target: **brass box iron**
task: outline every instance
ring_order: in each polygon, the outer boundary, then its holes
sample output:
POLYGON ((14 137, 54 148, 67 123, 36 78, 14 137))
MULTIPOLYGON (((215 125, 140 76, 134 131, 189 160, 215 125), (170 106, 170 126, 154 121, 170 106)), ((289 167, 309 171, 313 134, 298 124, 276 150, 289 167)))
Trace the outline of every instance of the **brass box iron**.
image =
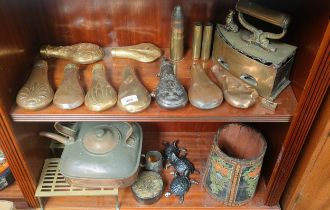
POLYGON ((238 28, 234 21, 234 11, 230 12, 226 19, 226 25, 222 25, 218 24, 216 28, 214 40, 212 57, 216 61, 232 74, 252 86, 258 91, 259 95, 269 100, 273 101, 286 86, 290 83, 289 78, 290 73, 297 47, 291 45, 268 39, 277 39, 281 38, 285 35, 289 20, 289 17, 284 14, 264 8, 245 0, 240 0, 235 7, 238 12, 238 18, 240 22, 247 30, 238 28), (261 31, 245 21, 243 13, 250 15, 283 28, 282 34, 275 34, 261 31), (265 14, 270 17, 263 18, 265 14), (278 17, 282 17, 280 20, 278 17))

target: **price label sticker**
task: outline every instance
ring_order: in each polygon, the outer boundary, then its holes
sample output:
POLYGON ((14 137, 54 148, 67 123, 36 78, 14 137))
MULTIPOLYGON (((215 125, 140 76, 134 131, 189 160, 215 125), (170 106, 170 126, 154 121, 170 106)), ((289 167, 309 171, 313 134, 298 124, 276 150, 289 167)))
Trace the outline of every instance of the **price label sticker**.
POLYGON ((124 106, 134 102, 137 102, 138 101, 138 97, 135 95, 129 95, 131 96, 127 96, 121 99, 121 102, 124 106))

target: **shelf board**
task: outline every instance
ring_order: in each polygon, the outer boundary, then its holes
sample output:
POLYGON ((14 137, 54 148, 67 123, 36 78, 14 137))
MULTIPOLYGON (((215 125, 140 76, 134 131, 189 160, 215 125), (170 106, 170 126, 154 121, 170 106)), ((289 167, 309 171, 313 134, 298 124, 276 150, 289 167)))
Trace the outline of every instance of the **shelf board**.
MULTIPOLYGON (((175 110, 169 110, 162 108, 153 100, 149 107, 145 110, 139 113, 127 113, 122 111, 116 106, 102 112, 93 112, 88 110, 84 105, 72 110, 62 110, 51 104, 47 107, 38 111, 25 110, 15 105, 11 111, 11 116, 14 121, 26 121, 30 122, 37 121, 41 122, 68 121, 145 121, 154 122, 158 121, 205 122, 205 121, 212 122, 289 122, 294 114, 297 102, 291 87, 289 86, 283 91, 275 101, 279 104, 275 112, 265 109, 259 102, 251 108, 245 109, 239 109, 232 107, 224 101, 219 107, 211 110, 201 110, 196 108, 190 104, 183 108, 175 110)), ((122 69, 127 65, 133 65, 139 78, 151 93, 157 86, 159 79, 156 75, 159 71, 160 61, 158 60, 152 63, 142 63, 127 59, 112 59, 108 54, 108 49, 105 47, 106 55, 102 62, 106 65, 107 69, 108 79, 117 91, 120 85, 122 69)), ((64 66, 70 61, 49 59, 49 79, 52 87, 58 87, 62 79, 64 66)), ((185 86, 186 90, 189 88, 190 81, 191 51, 188 51, 184 59, 178 63, 177 70, 177 76, 181 83, 185 86)), ((81 65, 81 83, 86 92, 91 83, 91 70, 93 65, 81 65)), ((213 63, 211 60, 203 64, 212 80, 216 81, 209 69, 213 63)), ((166 49, 164 54, 168 55, 168 50, 166 49)))
MULTIPOLYGON (((151 205, 147 205, 139 204, 134 198, 130 188, 119 189, 119 197, 120 209, 124 210, 143 209, 215 209, 279 209, 279 206, 274 206, 270 207, 263 204, 263 200, 266 189, 263 179, 260 180, 255 197, 247 204, 239 207, 230 207, 222 205, 222 204, 209 196, 202 184, 202 180, 204 168, 215 132, 205 132, 201 133, 191 132, 166 132, 162 133, 144 133, 143 152, 151 150, 161 150, 163 147, 161 143, 163 141, 171 141, 176 138, 180 140, 178 145, 187 149, 188 153, 187 158, 192 161, 196 168, 201 171, 201 175, 196 173, 190 177, 200 182, 198 185, 193 185, 189 191, 185 196, 184 204, 180 204, 178 198, 173 196, 167 198, 163 195, 159 201, 151 205)), ((76 210, 80 209, 99 210, 113 209, 116 201, 114 197, 106 196, 89 197, 85 196, 81 196, 77 197, 50 197, 45 200, 45 210, 76 210)), ((169 184, 173 177, 170 173, 173 169, 164 170, 162 174, 165 181, 165 188, 164 192, 168 191, 169 184)))
POLYGON ((15 207, 18 209, 23 209, 28 208, 28 204, 27 204, 23 195, 21 191, 17 182, 15 180, 15 182, 11 184, 11 185, 0 191, 0 200, 6 200, 14 202, 15 207))

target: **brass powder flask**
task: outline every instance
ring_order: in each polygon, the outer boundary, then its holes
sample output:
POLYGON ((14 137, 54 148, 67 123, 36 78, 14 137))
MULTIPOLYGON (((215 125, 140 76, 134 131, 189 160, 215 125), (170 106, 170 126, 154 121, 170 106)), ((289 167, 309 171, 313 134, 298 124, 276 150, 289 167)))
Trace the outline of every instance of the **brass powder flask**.
POLYGON ((217 107, 222 103, 223 99, 223 94, 221 90, 214 82, 210 80, 203 68, 201 64, 193 64, 191 68, 191 72, 192 78, 190 87, 188 91, 189 100, 192 105, 198 108, 203 109, 211 109, 217 107))
POLYGON ((40 54, 44 57, 49 58, 53 57, 54 58, 61 58, 70 60, 76 63, 83 64, 89 64, 94 63, 100 60, 104 57, 104 52, 98 45, 90 43, 78 43, 80 44, 76 44, 69 46, 45 46, 40 49, 40 54))
POLYGON ((135 73, 133 68, 130 66, 126 66, 122 74, 122 82, 119 88, 118 96, 118 100, 117 104, 120 109, 131 113, 139 112, 145 109, 149 106, 151 101, 151 97, 148 91, 142 84, 138 79, 135 73))
POLYGON ((167 60, 163 57, 161 63, 160 68, 160 72, 159 74, 160 80, 156 89, 152 94, 153 97, 155 97, 157 103, 162 107, 168 109, 174 109, 178 108, 183 107, 187 104, 188 100, 187 92, 177 79, 175 74, 174 73, 174 65, 171 61, 167 60))
POLYGON ((53 90, 50 85, 48 79, 48 66, 47 62, 43 60, 38 60, 35 64, 32 70, 31 74, 26 82, 19 91, 16 98, 16 101, 19 106, 23 108, 33 110, 37 110, 41 109, 45 107, 52 102, 54 94, 53 90))
POLYGON ((67 64, 64 68, 64 75, 61 83, 55 94, 53 101, 54 105, 62 109, 73 109, 80 106, 84 101, 84 91, 80 84, 79 79, 79 75, 78 66, 74 64, 67 64))
POLYGON ((160 49, 161 48, 159 48, 153 44, 149 43, 142 43, 136 45, 120 47, 112 47, 111 49, 111 53, 112 57, 125 58, 133 59, 142 62, 152 62, 160 57, 162 53, 160 49))
POLYGON ((106 78, 106 74, 105 67, 103 64, 96 64, 93 66, 92 75, 93 75, 92 84, 85 97, 85 104, 88 109, 92 111, 102 111, 114 106, 117 100, 117 93, 116 91, 107 80, 106 78))
POLYGON ((232 106, 238 108, 246 108, 250 107, 256 103, 259 95, 257 91, 251 86, 245 83, 239 79, 230 74, 227 70, 222 69, 219 65, 214 65, 211 69, 211 70, 217 79, 222 90, 224 95, 225 100, 232 106))

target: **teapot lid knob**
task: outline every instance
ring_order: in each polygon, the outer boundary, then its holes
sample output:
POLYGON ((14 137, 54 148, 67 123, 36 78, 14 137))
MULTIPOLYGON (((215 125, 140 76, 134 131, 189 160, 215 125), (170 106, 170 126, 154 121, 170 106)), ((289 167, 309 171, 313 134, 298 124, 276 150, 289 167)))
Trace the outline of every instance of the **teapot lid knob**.
POLYGON ((103 129, 96 129, 95 133, 96 137, 100 138, 104 137, 105 133, 105 130, 103 129))

